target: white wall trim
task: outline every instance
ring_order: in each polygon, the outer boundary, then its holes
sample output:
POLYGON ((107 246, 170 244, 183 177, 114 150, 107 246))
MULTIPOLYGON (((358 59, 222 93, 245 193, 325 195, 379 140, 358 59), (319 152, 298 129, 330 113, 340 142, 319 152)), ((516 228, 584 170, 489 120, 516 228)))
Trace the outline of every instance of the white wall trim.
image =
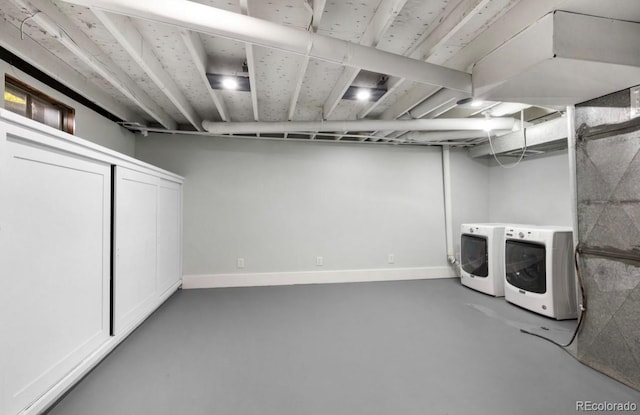
POLYGON ((448 278, 456 278, 455 271, 446 265, 439 267, 401 268, 379 269, 345 270, 287 272, 249 273, 213 274, 189 275, 183 275, 183 289, 260 286, 332 283, 364 282, 448 278))

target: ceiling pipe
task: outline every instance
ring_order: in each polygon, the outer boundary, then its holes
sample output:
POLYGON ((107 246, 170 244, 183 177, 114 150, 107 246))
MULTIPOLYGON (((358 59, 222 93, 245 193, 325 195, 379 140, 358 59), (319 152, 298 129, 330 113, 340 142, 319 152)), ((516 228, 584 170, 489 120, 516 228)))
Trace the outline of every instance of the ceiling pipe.
POLYGON ((341 65, 348 66, 408 79, 416 82, 444 87, 471 94, 471 75, 466 72, 452 69, 342 40, 277 24, 272 22, 215 8, 190 1, 124 0, 63 0, 69 3, 155 22, 177 26, 213 36, 226 38, 309 57, 341 65))
MULTIPOLYGON (((400 137, 402 140, 419 143, 436 142, 451 140, 465 140, 482 137, 487 138, 487 131, 483 130, 463 130, 461 131, 452 131, 430 132, 412 131, 400 137)), ((511 132, 511 129, 506 130, 500 129, 500 130, 491 130, 492 135, 500 136, 511 132)))
POLYGON ((513 128, 516 119, 510 118, 494 118, 490 119, 474 118, 461 118, 459 119, 432 119, 398 120, 313 121, 257 122, 221 122, 203 121, 203 128, 210 133, 219 134, 246 134, 269 133, 289 133, 309 131, 316 132, 347 131, 436 131, 459 130, 509 130, 513 128))

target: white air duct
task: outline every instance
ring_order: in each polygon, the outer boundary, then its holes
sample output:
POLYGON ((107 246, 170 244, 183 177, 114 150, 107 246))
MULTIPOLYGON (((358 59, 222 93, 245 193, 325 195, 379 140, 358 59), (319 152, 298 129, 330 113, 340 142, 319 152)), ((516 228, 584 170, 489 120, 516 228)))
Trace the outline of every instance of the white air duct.
POLYGON ((368 47, 267 21, 215 8, 190 1, 124 0, 65 0, 65 1, 94 9, 125 15, 149 21, 177 26, 213 36, 231 39, 288 52, 338 64, 390 75, 426 84, 440 86, 471 94, 471 77, 469 73, 452 69, 380 50, 373 47, 368 47))
POLYGON ((346 121, 314 121, 306 122, 302 121, 270 122, 221 122, 203 121, 203 128, 207 131, 214 134, 242 134, 307 132, 314 131, 321 132, 344 131, 437 131, 460 130, 509 130, 513 128, 515 122, 514 118, 495 118, 491 119, 473 118, 463 118, 459 119, 427 119, 405 120, 368 120, 346 121))
MULTIPOLYGON (((400 137, 404 141, 419 143, 424 143, 445 141, 454 140, 464 140, 482 137, 487 138, 487 131, 483 130, 462 130, 460 131, 444 131, 432 132, 412 131, 400 137)), ((494 136, 500 136, 511 132, 513 130, 509 129, 507 130, 492 130, 491 133, 494 136)))
MULTIPOLYGON (((557 108, 582 102, 638 84, 640 77, 640 23, 560 11, 555 11, 543 17, 475 63, 473 70, 474 97, 485 100, 508 102, 520 102, 538 106, 557 108)), ((598 1, 602 8, 616 8, 608 1, 598 1)), ((625 2, 638 7, 638 0, 625 2)), ((581 0, 574 3, 586 3, 581 0)))

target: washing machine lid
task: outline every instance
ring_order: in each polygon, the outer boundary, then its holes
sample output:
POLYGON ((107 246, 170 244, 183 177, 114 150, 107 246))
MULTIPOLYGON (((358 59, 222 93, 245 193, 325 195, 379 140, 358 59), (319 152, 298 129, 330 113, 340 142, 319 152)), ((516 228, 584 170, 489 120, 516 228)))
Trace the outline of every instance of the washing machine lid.
POLYGON ((461 266, 464 271, 476 277, 486 278, 488 275, 488 248, 487 237, 478 235, 462 234, 461 239, 461 266))
POLYGON ((507 240, 505 246, 505 263, 506 279, 508 283, 517 288, 526 291, 540 294, 544 294, 547 290, 546 283, 546 248, 544 244, 530 242, 511 240, 507 240))

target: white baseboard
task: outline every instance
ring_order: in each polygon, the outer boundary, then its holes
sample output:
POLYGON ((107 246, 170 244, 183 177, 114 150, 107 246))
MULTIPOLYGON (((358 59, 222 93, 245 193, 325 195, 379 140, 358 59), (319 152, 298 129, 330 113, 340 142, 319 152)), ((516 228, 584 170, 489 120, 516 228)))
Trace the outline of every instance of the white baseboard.
POLYGON ((336 283, 382 281, 425 279, 452 278, 457 277, 455 271, 449 267, 442 267, 400 268, 381 269, 347 270, 315 271, 285 272, 253 273, 183 275, 183 289, 260 286, 290 285, 303 284, 336 283))

